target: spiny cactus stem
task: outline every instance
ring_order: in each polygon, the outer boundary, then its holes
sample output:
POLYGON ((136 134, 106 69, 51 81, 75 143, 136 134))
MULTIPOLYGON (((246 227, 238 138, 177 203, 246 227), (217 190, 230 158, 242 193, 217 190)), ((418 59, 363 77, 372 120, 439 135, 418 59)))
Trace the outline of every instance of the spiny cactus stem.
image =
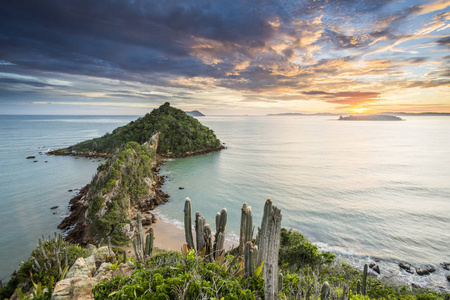
POLYGON ((322 285, 321 292, 321 300, 328 300, 330 295, 330 286, 328 282, 327 281, 322 285))
POLYGON ((193 240, 192 228, 191 213, 191 202, 189 198, 186 198, 185 202, 184 217, 185 236, 188 247, 195 250, 195 248, 193 240))
POLYGON ((368 270, 368 266, 366 263, 364 266, 362 282, 362 293, 365 297, 366 293, 366 288, 367 278, 368 270))
POLYGON ((247 205, 248 204, 244 203, 241 210, 241 220, 239 242, 239 253, 243 253, 246 242, 247 242, 245 236, 246 238, 246 234, 247 214, 247 205))

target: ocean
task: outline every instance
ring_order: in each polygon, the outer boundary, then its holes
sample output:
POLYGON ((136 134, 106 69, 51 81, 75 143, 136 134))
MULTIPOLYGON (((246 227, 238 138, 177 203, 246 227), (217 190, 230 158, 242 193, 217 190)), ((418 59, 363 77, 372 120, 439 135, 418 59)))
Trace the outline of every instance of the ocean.
MULTIPOLYGON (((333 252, 341 259, 360 269, 364 263, 374 261, 379 264, 383 278, 430 287, 450 288, 439 263, 450 260, 448 245, 450 241, 450 117, 409 116, 402 122, 362 121, 336 121, 337 117, 329 116, 208 116, 198 118, 205 125, 212 128, 227 148, 219 152, 181 159, 170 159, 161 169, 160 175, 168 176, 162 190, 171 195, 169 203, 155 209, 160 219, 182 225, 184 200, 187 196, 192 200, 193 212, 199 211, 205 217, 207 223, 214 224, 215 214, 223 208, 228 209, 227 239, 236 239, 239 231, 240 210, 244 201, 252 207, 255 227, 260 223, 264 203, 268 197, 282 210, 282 226, 298 231, 324 250, 333 252), (398 269, 398 262, 407 262, 415 266, 433 265, 438 270, 430 276, 412 275, 398 269)), ((0 116, 0 165, 2 171, 0 175, 0 278, 6 279, 35 246, 40 236, 51 234, 68 210, 67 203, 77 190, 90 181, 101 161, 81 158, 39 155, 40 151, 64 147, 86 139, 99 136, 136 118, 132 116, 0 116), (25 158, 35 154, 37 162, 25 158), (60 206, 52 211, 51 206, 60 206)))

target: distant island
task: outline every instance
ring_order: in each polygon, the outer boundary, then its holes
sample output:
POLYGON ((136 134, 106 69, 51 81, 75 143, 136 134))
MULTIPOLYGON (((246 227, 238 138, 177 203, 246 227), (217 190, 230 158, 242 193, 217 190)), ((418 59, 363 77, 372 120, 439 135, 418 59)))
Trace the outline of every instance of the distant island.
POLYGON ((205 116, 204 114, 197 110, 192 110, 194 111, 190 111, 184 112, 188 115, 194 117, 205 116))
POLYGON ((357 116, 351 115, 345 117, 341 116, 340 115, 339 120, 350 121, 401 121, 405 120, 399 117, 390 115, 361 115, 357 116))

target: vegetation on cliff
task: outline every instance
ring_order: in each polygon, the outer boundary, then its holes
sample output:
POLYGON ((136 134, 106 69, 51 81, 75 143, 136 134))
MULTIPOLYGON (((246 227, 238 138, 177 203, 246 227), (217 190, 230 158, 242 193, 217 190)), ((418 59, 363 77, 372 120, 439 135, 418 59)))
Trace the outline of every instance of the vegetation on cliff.
MULTIPOLYGON (((98 171, 91 181, 89 191, 80 200, 84 205, 86 220, 73 220, 72 223, 76 222, 76 227, 69 232, 68 239, 75 242, 87 243, 101 240, 110 235, 112 243, 119 244, 129 241, 123 228, 131 223, 130 219, 134 216, 132 208, 136 206, 140 207, 145 204, 147 209, 155 199, 149 196, 150 192, 155 190, 155 176, 152 172, 152 166, 156 156, 154 148, 147 143, 140 145, 135 142, 128 142, 122 149, 107 160, 105 164, 98 167, 98 171)), ((71 225, 69 221, 67 225, 71 225)))
POLYGON ((188 115, 183 111, 169 105, 171 104, 167 102, 158 108, 147 114, 143 117, 131 122, 124 126, 116 128, 112 133, 107 133, 102 137, 82 142, 65 149, 61 149, 54 152, 55 154, 68 152, 81 153, 91 152, 104 153, 114 153, 128 142, 133 141, 142 144, 150 140, 152 136, 159 132, 159 145, 157 152, 164 155, 182 156, 188 153, 195 153, 200 151, 213 150, 217 149, 221 146, 220 141, 216 136, 212 130, 203 125, 196 119, 188 115))

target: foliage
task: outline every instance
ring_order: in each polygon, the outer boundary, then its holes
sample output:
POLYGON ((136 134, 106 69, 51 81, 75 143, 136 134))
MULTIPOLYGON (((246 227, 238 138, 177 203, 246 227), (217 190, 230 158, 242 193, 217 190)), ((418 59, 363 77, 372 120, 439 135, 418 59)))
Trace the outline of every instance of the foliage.
POLYGON ((279 257, 279 264, 283 266, 295 269, 301 267, 318 265, 324 263, 329 263, 333 262, 335 255, 329 252, 319 252, 318 248, 302 235, 300 233, 282 228, 281 233, 281 241, 279 257))
POLYGON ((228 264, 211 263, 207 263, 203 260, 192 255, 188 255, 184 258, 180 253, 172 252, 167 252, 156 256, 152 258, 146 263, 137 268, 130 277, 115 277, 110 281, 104 281, 94 287, 94 293, 95 299, 195 299, 199 298, 220 299, 223 297, 227 299, 255 299, 257 295, 261 296, 261 290, 263 282, 261 278, 253 278, 246 280, 239 276, 233 276, 232 272, 228 272, 228 264))
POLYGON ((135 142, 128 142, 119 153, 114 155, 104 164, 98 168, 98 172, 94 177, 91 183, 90 198, 89 203, 88 216, 91 221, 91 232, 98 240, 110 234, 113 243, 120 244, 129 240, 121 232, 120 228, 129 222, 126 213, 129 209, 130 205, 136 203, 149 193, 149 180, 154 176, 151 170, 152 162, 155 157, 155 150, 146 144, 140 145, 135 142))
POLYGON ((221 144, 212 130, 204 126, 196 119, 188 115, 183 111, 170 106, 170 103, 167 102, 158 108, 147 114, 143 117, 131 122, 124 126, 116 128, 112 133, 108 133, 101 137, 79 143, 68 148, 69 152, 73 150, 83 152, 95 151, 99 153, 114 153, 128 142, 133 141, 142 144, 148 141, 155 133, 160 132, 160 140, 158 153, 165 154, 182 155, 189 152, 218 148, 221 144))
MULTIPOLYGON (((0 289, 0 299, 9 298, 19 286, 22 292, 26 293, 32 289, 34 284, 36 288, 39 284, 42 290, 48 286, 50 291, 52 287, 60 278, 59 271, 57 266, 55 248, 56 239, 50 239, 43 242, 42 246, 46 254, 44 255, 39 245, 31 252, 31 257, 27 260, 23 262, 18 271, 14 271, 10 280, 4 287, 0 289), (40 268, 38 268, 35 261, 36 261, 40 268)), ((72 265, 78 257, 86 257, 89 255, 89 251, 77 245, 74 245, 64 241, 61 241, 61 248, 66 250, 67 256, 67 266, 72 265)), ((37 289, 34 299, 46 299, 44 293, 37 293, 40 289, 37 289)), ((65 267, 64 258, 61 263, 63 268, 65 267)))

